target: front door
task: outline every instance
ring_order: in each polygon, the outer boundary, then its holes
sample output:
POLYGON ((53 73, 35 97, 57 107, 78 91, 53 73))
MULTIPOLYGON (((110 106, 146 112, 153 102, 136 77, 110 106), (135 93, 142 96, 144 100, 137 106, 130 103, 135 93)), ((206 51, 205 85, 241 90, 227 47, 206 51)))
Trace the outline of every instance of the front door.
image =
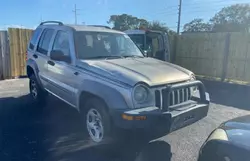
POLYGON ((58 97, 67 103, 74 107, 76 106, 76 96, 77 90, 75 87, 74 77, 76 76, 71 64, 71 62, 60 61, 56 60, 52 60, 51 58, 53 51, 61 51, 61 52, 64 56, 68 56, 71 61, 72 59, 70 52, 69 33, 65 31, 58 31, 55 37, 54 41, 50 55, 50 59, 48 62, 48 71, 51 82, 49 89, 50 90, 58 97))

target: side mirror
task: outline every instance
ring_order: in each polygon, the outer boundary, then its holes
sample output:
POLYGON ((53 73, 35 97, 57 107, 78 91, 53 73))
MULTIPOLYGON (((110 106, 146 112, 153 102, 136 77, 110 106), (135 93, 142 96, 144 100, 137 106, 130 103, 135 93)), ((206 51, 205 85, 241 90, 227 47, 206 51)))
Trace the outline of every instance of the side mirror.
POLYGON ((59 50, 53 50, 52 52, 51 50, 50 57, 51 59, 57 61, 63 61, 69 63, 71 62, 71 60, 69 56, 68 55, 64 55, 63 51, 59 50))

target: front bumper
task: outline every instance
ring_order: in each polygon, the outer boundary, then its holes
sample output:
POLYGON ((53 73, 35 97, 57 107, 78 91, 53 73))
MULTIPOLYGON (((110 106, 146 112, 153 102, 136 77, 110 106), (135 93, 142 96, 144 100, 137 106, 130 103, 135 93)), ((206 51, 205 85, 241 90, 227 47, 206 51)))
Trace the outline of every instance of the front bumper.
POLYGON ((125 111, 120 111, 118 110, 114 112, 113 117, 114 122, 116 126, 127 129, 142 128, 146 128, 150 129, 155 127, 156 126, 162 126, 165 128, 169 129, 169 131, 173 131, 185 126, 189 125, 207 116, 209 105, 207 104, 192 104, 188 106, 184 106, 183 108, 179 108, 170 112, 163 112, 157 107, 149 107, 135 110, 125 111))
POLYGON ((195 84, 198 87, 199 91, 198 95, 191 100, 178 105, 174 107, 168 107, 168 110, 163 110, 157 107, 149 107, 137 109, 127 110, 112 110, 111 113, 113 120, 114 124, 118 127, 126 129, 141 129, 150 131, 160 129, 164 131, 164 133, 168 133, 186 126, 191 124, 207 116, 208 111, 209 107, 209 94, 205 93, 205 89, 202 83, 198 81, 193 82, 180 84, 170 87, 168 87, 170 92, 175 89, 178 88, 191 86, 195 84))

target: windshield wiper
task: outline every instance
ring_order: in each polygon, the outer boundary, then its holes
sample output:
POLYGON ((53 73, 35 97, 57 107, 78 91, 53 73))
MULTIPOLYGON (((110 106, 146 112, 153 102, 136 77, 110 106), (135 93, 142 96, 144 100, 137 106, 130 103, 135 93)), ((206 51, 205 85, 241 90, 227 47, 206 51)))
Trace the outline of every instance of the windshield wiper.
POLYGON ((144 58, 144 56, 134 55, 123 55, 123 57, 128 58, 130 57, 135 58, 144 58))
POLYGON ((121 58, 125 58, 125 57, 117 55, 108 55, 106 56, 99 56, 88 58, 89 59, 112 59, 121 58))

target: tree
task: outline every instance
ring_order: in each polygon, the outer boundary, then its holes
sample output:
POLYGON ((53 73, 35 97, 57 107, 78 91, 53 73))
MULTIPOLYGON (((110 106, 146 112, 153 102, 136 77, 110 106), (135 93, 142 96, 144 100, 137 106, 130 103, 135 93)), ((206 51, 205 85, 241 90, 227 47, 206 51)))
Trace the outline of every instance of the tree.
POLYGON ((170 34, 174 34, 175 32, 169 29, 164 23, 160 23, 159 21, 148 22, 147 20, 138 18, 131 15, 123 14, 121 15, 111 15, 109 21, 106 23, 111 24, 112 24, 114 29, 122 31, 130 29, 138 29, 142 27, 149 29, 162 31, 165 32, 169 32, 170 34))
POLYGON ((157 30, 167 32, 169 31, 169 28, 164 25, 166 24, 161 23, 158 21, 154 21, 150 23, 149 23, 147 27, 149 29, 153 30, 157 30))
POLYGON ((169 33, 171 35, 172 35, 176 34, 176 32, 172 30, 169 29, 165 24, 158 21, 154 21, 149 23, 148 24, 147 28, 153 30, 161 31, 169 33))
POLYGON ((211 31, 211 24, 207 23, 205 23, 203 19, 195 19, 190 22, 184 25, 183 30, 185 32, 204 32, 211 31))
POLYGON ((121 14, 123 15, 111 15, 109 21, 106 23, 111 24, 113 25, 113 29, 119 30, 122 31, 130 29, 137 29, 141 26, 148 26, 148 22, 144 19, 140 19, 131 15, 125 14, 121 14))
POLYGON ((227 7, 225 7, 214 16, 210 21, 213 25, 213 26, 212 30, 216 32, 234 32, 245 31, 249 31, 250 25, 250 5, 248 4, 238 4, 227 7))

